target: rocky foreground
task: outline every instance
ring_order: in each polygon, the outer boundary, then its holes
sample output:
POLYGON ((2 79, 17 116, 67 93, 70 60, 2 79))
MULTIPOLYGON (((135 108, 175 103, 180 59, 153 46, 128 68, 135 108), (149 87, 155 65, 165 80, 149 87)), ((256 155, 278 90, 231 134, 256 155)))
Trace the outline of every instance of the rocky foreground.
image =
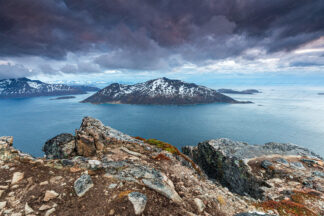
POLYGON ((48 140, 44 146, 45 158, 35 158, 13 148, 13 137, 0 137, 0 215, 115 215, 235 215, 239 216, 250 215, 266 215, 261 212, 271 215, 324 215, 323 189, 324 167, 322 158, 308 150, 287 144, 281 145, 273 143, 258 147, 225 139, 213 140, 201 143, 196 147, 185 147, 183 150, 188 156, 169 144, 153 139, 134 138, 113 129, 90 117, 85 117, 82 122, 80 129, 75 131, 75 135, 65 133, 48 140))

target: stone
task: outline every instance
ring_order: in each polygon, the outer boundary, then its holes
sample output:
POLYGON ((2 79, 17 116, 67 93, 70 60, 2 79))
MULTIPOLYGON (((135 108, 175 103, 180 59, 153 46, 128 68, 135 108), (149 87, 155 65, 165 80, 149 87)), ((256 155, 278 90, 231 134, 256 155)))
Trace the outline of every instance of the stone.
POLYGON ((0 190, 0 197, 1 199, 2 195, 5 191, 4 190, 0 190))
POLYGON ((128 194, 128 198, 131 203, 133 204, 135 215, 140 215, 145 210, 146 202, 147 204, 147 199, 146 195, 143 194, 138 192, 132 192, 128 194))
POLYGON ((312 173, 312 174, 319 177, 324 178, 324 172, 319 171, 315 171, 313 172, 312 173))
POLYGON ((0 185, 0 189, 1 189, 5 190, 9 188, 9 186, 7 185, 0 185))
POLYGON ((57 176, 50 178, 50 183, 53 184, 57 184, 61 182, 63 178, 62 176, 57 176))
POLYGON ((114 209, 112 209, 109 211, 109 215, 114 215, 115 212, 114 209))
POLYGON ((47 210, 44 216, 49 216, 57 210, 54 208, 50 208, 52 209, 47 210))
POLYGON ((271 162, 268 160, 263 160, 261 163, 261 167, 265 169, 267 169, 274 164, 271 163, 273 162, 271 162))
POLYGON ((4 202, 0 202, 0 210, 4 209, 6 206, 7 202, 5 200, 4 202))
POLYGON ((33 213, 34 211, 28 204, 27 202, 26 202, 24 210, 26 215, 33 213))
POLYGON ((308 159, 302 158, 304 159, 301 159, 302 162, 307 164, 308 167, 311 167, 315 165, 316 164, 318 163, 314 160, 308 159))
POLYGON ((125 152, 134 156, 141 157, 142 155, 142 154, 132 151, 124 147, 121 147, 120 149, 125 152))
POLYGON ((287 166, 289 165, 289 163, 286 159, 282 158, 280 158, 276 160, 277 162, 287 166))
POLYGON ((195 203, 199 213, 203 212, 206 206, 205 205, 201 199, 197 198, 195 198, 194 200, 194 204, 195 203))
POLYGON ((65 166, 74 166, 74 162, 71 160, 66 159, 62 159, 61 162, 62 165, 65 166))
POLYGON ((12 185, 15 184, 16 184, 21 181, 24 177, 24 173, 20 172, 15 172, 13 175, 11 183, 12 185))
POLYGON ((290 163, 291 167, 292 168, 297 169, 304 170, 305 168, 302 163, 298 162, 292 162, 290 163))
POLYGON ((44 199, 42 199, 46 202, 51 200, 54 199, 60 195, 56 192, 52 190, 47 190, 45 193, 44 199))
POLYGON ((96 169, 100 168, 102 163, 100 161, 96 160, 89 160, 88 163, 89 164, 91 169, 96 169))
MULTIPOLYGON (((110 189, 113 189, 117 187, 117 184, 111 184, 107 187, 110 189)), ((0 197, 1 197, 1 196, 0 195, 0 197)))
POLYGON ((174 189, 174 188, 160 180, 161 179, 143 179, 142 182, 148 187, 152 189, 170 199, 176 203, 181 203, 182 201, 181 197, 178 194, 174 189))
POLYGON ((47 181, 43 181, 45 182, 41 182, 40 185, 41 186, 48 185, 50 183, 47 181))
POLYGON ((53 207, 49 206, 51 205, 44 204, 38 209, 41 211, 47 210, 53 207))
POLYGON ((6 148, 10 146, 12 146, 13 142, 13 137, 11 136, 4 136, 0 137, 0 149, 2 145, 4 147, 6 148))
POLYGON ((51 139, 47 141, 43 147, 43 151, 44 151, 47 158, 54 159, 60 159, 69 158, 75 155, 76 150, 75 137, 71 134, 67 133, 63 133, 59 135, 58 135, 51 139))
POLYGON ((91 178, 90 175, 84 174, 74 182, 74 188, 77 195, 77 196, 81 197, 94 186, 91 178))

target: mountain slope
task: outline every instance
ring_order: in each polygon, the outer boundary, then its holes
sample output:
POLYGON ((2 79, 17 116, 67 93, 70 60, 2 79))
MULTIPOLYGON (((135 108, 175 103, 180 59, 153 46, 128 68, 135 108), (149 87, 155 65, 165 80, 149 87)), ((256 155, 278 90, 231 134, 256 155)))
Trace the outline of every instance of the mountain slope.
POLYGON ((239 103, 239 102, 212 89, 203 86, 195 85, 197 84, 183 82, 179 80, 172 80, 163 77, 158 79, 150 80, 146 82, 133 85, 125 85, 114 83, 110 85, 86 99, 82 102, 88 102, 96 104, 107 103, 137 104, 179 104, 177 105, 186 104, 198 104, 219 102, 226 103, 239 103))
POLYGON ((43 96, 68 95, 66 94, 83 94, 87 91, 83 88, 77 87, 72 87, 67 85, 61 84, 50 84, 44 83, 38 80, 31 80, 27 78, 19 78, 17 79, 6 79, 0 80, 0 98, 26 97, 43 96))

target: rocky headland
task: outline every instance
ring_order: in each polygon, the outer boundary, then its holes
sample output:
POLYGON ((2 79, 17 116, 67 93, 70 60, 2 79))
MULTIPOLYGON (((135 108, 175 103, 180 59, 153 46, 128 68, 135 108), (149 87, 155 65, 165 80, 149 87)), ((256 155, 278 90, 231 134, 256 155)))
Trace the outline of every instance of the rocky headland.
POLYGON ((324 206, 323 195, 324 166, 322 158, 309 150, 290 144, 269 143, 263 146, 255 146, 226 139, 212 140, 200 143, 195 147, 184 147, 182 153, 172 145, 158 140, 132 137, 103 124, 98 120, 85 116, 80 127, 74 134, 64 133, 50 139, 44 145, 45 158, 35 158, 14 148, 12 137, 0 137, 0 215, 47 215, 196 215, 234 215, 238 216, 269 215, 323 215, 324 206))

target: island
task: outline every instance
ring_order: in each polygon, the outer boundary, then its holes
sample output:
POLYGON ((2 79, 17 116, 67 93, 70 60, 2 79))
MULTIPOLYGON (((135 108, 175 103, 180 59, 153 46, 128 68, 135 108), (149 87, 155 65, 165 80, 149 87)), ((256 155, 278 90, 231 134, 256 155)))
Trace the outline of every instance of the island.
POLYGON ((324 93, 318 93, 318 95, 324 95, 324 93))
POLYGON ((251 94, 262 93, 258 90, 254 89, 249 89, 240 91, 229 89, 218 89, 219 94, 220 93, 231 94, 251 94))
POLYGON ((216 103, 252 103, 250 102, 241 102, 220 93, 213 89, 192 83, 189 83, 178 80, 174 80, 163 77, 163 78, 154 79, 149 81, 132 85, 127 85, 116 83, 110 85, 91 96, 81 102, 86 103, 101 104, 105 103, 128 104, 143 104, 174 105, 199 104, 216 103))
POLYGON ((63 97, 59 97, 50 99, 51 100, 57 100, 70 99, 77 98, 74 96, 61 96, 63 97))

